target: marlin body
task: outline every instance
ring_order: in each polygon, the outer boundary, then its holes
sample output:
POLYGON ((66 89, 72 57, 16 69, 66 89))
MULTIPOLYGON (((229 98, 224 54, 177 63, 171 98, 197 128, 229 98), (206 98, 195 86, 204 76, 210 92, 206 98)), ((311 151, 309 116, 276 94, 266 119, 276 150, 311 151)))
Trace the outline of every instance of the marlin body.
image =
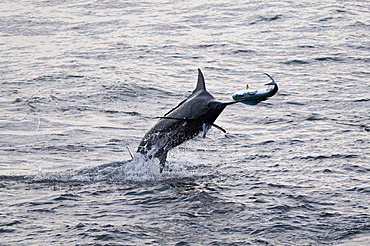
POLYGON ((162 172, 167 158, 168 151, 184 142, 193 138, 203 131, 203 138, 209 129, 213 126, 225 132, 225 130, 214 124, 215 121, 222 112, 228 105, 240 102, 242 101, 235 101, 224 103, 217 101, 206 89, 203 75, 200 69, 198 69, 198 79, 196 88, 189 97, 167 113, 146 133, 138 147, 137 152, 145 156, 147 159, 158 158, 160 162, 160 172, 162 172))

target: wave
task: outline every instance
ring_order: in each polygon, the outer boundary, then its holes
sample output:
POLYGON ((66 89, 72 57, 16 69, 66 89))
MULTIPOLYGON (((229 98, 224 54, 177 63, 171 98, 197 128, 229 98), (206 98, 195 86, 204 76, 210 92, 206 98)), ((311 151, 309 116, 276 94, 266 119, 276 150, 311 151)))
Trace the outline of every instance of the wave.
POLYGON ((244 53, 255 53, 256 51, 248 49, 240 49, 232 51, 233 54, 244 53))
POLYGON ((284 16, 280 14, 277 15, 273 15, 275 16, 269 17, 259 16, 256 21, 251 22, 250 25, 252 25, 256 24, 260 22, 270 22, 278 20, 282 18, 284 16))
POLYGON ((327 56, 325 57, 318 57, 313 60, 318 61, 336 61, 340 62, 344 61, 344 59, 339 57, 327 56))
POLYGON ((366 63, 370 62, 370 58, 352 57, 340 57, 333 55, 335 56, 326 56, 313 58, 308 60, 296 59, 289 60, 282 62, 281 63, 285 65, 305 65, 310 64, 316 62, 354 62, 354 61, 358 62, 362 62, 366 63))
POLYGON ((310 156, 295 157, 292 159, 314 160, 333 159, 349 159, 356 158, 360 157, 358 155, 350 154, 347 155, 343 154, 334 154, 330 155, 322 155, 314 156, 308 155, 310 156))
POLYGON ((291 60, 283 62, 283 64, 288 65, 300 65, 309 64, 310 62, 302 60, 294 59, 292 60, 291 60))

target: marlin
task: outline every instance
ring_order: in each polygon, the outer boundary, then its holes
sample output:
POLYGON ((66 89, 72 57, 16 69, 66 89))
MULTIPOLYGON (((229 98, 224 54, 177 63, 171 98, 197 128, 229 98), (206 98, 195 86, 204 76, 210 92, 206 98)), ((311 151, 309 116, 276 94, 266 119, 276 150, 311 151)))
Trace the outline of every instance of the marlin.
MULTIPOLYGON (((159 121, 146 133, 139 145, 137 151, 146 157, 147 159, 158 158, 160 163, 160 173, 163 171, 167 157, 168 152, 173 148, 195 137, 202 131, 204 139, 208 131, 212 126, 226 133, 224 129, 214 123, 218 117, 228 105, 234 104, 239 102, 243 102, 243 99, 225 103, 217 101, 206 89, 204 78, 200 69, 198 69, 198 81, 195 89, 190 96, 164 115, 163 117, 159 117, 159 121)), ((277 91, 277 86, 274 80, 269 76, 273 82, 267 85, 274 85, 274 91, 267 94, 264 100, 268 97, 273 96, 277 91)))

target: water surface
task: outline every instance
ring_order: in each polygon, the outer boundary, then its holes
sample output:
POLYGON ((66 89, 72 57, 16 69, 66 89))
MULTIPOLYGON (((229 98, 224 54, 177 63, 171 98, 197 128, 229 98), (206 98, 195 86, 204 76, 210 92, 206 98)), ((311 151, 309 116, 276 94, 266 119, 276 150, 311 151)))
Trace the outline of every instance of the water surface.
POLYGON ((370 226, 369 204, 370 158, 369 152, 370 112, 369 60, 370 50, 370 5, 365 1, 251 1, 246 3, 238 1, 34 1, 2 1, 0 13, 0 128, 0 205, 0 245, 303 245, 367 245, 370 226), (147 130, 164 114, 188 96, 195 87, 198 67, 203 71, 209 92, 222 101, 230 101, 233 93, 244 88, 246 84, 257 89, 270 80, 262 73, 270 73, 278 83, 281 90, 273 98, 256 106, 234 105, 227 108, 215 123, 228 130, 226 134, 213 128, 204 139, 200 136, 171 151, 168 160, 168 170, 160 175, 157 162, 132 161, 127 147, 134 151, 147 130))

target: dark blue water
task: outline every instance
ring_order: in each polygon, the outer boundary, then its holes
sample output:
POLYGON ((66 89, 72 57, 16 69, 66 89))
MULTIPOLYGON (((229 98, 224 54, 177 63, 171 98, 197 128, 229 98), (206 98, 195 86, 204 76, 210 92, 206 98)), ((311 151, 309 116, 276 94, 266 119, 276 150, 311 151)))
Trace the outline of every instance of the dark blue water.
POLYGON ((370 68, 370 4, 366 1, 249 1, 147 1, 2 1, 0 13, 0 209, 0 245, 368 245, 370 241, 370 113, 370 68), (208 91, 221 101, 230 101, 233 93, 248 85, 257 90, 269 81, 264 72, 273 76, 279 85, 280 91, 272 98, 255 106, 239 105, 229 106, 216 121, 227 133, 212 128, 205 139, 200 136, 172 150, 169 155, 166 171, 160 175, 157 161, 145 162, 139 158, 132 162, 128 149, 135 151, 142 137, 157 121, 156 117, 163 115, 194 91, 198 68, 202 68, 208 91))

